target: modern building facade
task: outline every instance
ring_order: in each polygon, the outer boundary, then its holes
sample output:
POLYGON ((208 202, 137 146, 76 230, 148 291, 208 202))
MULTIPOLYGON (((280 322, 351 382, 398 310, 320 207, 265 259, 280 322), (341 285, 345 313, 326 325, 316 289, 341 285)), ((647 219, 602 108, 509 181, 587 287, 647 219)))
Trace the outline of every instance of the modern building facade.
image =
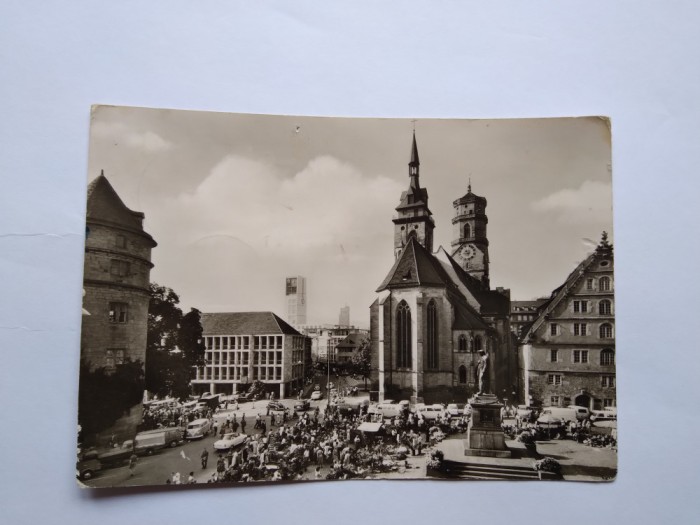
POLYGON ((305 277, 300 276, 286 277, 286 286, 285 290, 287 309, 287 320, 291 325, 296 326, 305 325, 307 321, 306 296, 306 281, 305 277))
POLYGON ((343 306, 345 307, 341 307, 339 317, 339 326, 344 327, 349 327, 350 325, 350 307, 348 306, 343 306))
POLYGON ((197 369, 195 379, 191 382, 195 391, 201 393, 205 392, 230 394, 246 390, 255 381, 261 381, 268 392, 273 392, 281 398, 292 395, 303 386, 303 378, 311 366, 310 351, 310 340, 272 312, 233 312, 229 313, 203 313, 201 317, 205 347, 205 366, 197 369))
POLYGON ((537 317, 523 335, 520 349, 524 396, 533 405, 554 406, 580 405, 593 409, 616 406, 615 341, 615 304, 614 295, 613 248, 604 232, 600 243, 593 253, 578 265, 561 286, 553 291, 548 301, 539 308, 537 317))
POLYGON ((372 383, 380 398, 422 400, 426 402, 464 401, 477 390, 476 368, 482 349, 490 358, 489 383, 491 392, 503 398, 513 399, 517 364, 509 326, 510 300, 509 289, 490 290, 486 205, 486 199, 472 193, 470 184, 466 194, 453 202, 455 213, 453 220, 455 234, 450 253, 441 247, 433 254, 433 233, 435 225, 428 203, 428 191, 420 185, 420 164, 416 139, 414 133, 409 166, 409 187, 402 195, 393 220, 395 263, 376 291, 378 296, 370 308, 370 333, 372 348, 372 383))

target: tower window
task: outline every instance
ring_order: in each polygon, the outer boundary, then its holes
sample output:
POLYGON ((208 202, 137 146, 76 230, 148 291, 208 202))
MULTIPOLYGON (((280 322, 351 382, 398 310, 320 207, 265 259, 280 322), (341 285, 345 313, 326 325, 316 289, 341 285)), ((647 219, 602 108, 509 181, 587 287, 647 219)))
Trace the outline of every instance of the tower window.
POLYGON ((128 304, 120 302, 113 302, 109 304, 109 319, 110 323, 128 323, 128 304))
POLYGON ((123 235, 117 235, 115 240, 115 244, 117 248, 126 248, 126 237, 123 235))
POLYGON ((472 230, 470 224, 465 224, 464 229, 464 237, 467 238, 471 238, 472 234, 472 230))
POLYGON ((427 310, 427 364, 428 368, 433 369, 438 368, 438 327, 437 310, 435 301, 431 300, 428 305, 427 310))
POLYGON ((408 368, 412 367, 411 320, 410 308, 405 301, 401 301, 397 308, 397 367, 402 368, 408 368))
POLYGON ((110 262, 110 274, 114 276, 121 277, 125 277, 129 275, 130 271, 130 262, 113 259, 110 262))

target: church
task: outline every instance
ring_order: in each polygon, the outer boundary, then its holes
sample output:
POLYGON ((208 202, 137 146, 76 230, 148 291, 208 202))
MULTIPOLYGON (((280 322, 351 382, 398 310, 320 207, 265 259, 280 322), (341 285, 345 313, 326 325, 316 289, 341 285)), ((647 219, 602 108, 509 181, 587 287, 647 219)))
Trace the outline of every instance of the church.
POLYGON ((441 402, 464 402, 478 390, 477 365, 482 349, 489 357, 488 389, 500 398, 513 402, 517 386, 517 357, 509 326, 510 290, 490 288, 486 204, 485 198, 472 193, 470 183, 466 194, 454 201, 453 238, 449 251, 441 246, 433 252, 433 243, 435 223, 428 205, 428 190, 420 185, 420 160, 414 131, 408 172, 409 180, 408 189, 402 193, 394 220, 394 264, 376 290, 377 297, 370 307, 370 333, 372 348, 372 388, 380 400, 388 399, 430 403, 441 402))

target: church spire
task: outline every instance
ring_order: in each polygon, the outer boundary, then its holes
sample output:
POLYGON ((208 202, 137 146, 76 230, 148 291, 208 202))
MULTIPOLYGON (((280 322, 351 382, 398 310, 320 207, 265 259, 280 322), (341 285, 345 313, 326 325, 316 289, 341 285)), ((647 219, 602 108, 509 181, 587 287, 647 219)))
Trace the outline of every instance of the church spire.
POLYGON ((414 129, 413 134, 411 157, 409 164, 410 188, 420 188, 419 179, 419 168, 420 164, 415 133, 414 129))

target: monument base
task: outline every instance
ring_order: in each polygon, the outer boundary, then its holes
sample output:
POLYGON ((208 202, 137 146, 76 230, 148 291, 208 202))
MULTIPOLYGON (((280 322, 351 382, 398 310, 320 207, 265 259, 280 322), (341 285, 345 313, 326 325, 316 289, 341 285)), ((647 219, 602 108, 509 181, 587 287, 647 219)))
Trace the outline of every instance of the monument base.
POLYGON ((472 408, 471 419, 469 425, 467 439, 464 443, 465 447, 464 452, 466 456, 474 456, 508 458, 512 456, 505 444, 505 436, 501 428, 501 410, 503 406, 493 394, 478 394, 469 401, 472 408))

